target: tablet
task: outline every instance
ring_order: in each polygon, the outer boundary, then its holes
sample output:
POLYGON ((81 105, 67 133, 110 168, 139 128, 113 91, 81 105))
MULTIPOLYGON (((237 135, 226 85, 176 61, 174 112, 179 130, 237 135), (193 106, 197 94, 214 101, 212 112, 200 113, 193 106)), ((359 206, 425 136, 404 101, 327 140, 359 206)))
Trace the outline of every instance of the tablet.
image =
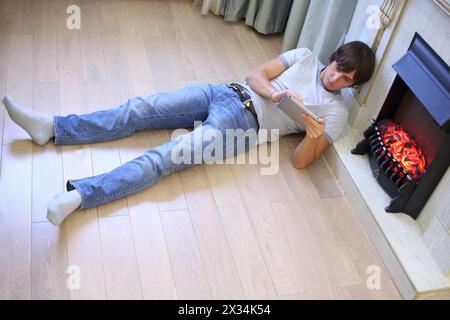
POLYGON ((304 128, 306 128, 303 117, 303 113, 307 114, 317 121, 321 123, 321 118, 305 107, 296 101, 287 94, 277 105, 278 108, 286 114, 292 119, 299 124, 304 128))

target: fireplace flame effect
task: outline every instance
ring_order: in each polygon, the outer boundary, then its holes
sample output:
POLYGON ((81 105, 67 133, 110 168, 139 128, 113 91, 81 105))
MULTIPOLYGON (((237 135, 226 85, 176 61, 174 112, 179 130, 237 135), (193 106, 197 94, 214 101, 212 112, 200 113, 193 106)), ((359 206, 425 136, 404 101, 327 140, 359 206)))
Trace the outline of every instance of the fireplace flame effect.
POLYGON ((400 126, 389 120, 383 120, 378 123, 381 136, 383 142, 391 154, 402 166, 410 175, 414 179, 418 179, 422 174, 426 173, 426 159, 421 148, 418 147, 414 139, 400 126))

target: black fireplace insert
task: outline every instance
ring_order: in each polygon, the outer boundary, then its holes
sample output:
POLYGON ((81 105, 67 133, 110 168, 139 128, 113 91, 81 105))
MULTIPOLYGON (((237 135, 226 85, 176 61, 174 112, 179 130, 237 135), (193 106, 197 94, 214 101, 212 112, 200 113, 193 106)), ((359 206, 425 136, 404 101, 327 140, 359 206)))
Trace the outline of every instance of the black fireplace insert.
POLYGON ((374 176, 381 186, 392 199, 389 205, 384 209, 388 212, 403 212, 416 219, 427 201, 450 165, 450 74, 449 67, 424 40, 417 32, 407 52, 393 67, 397 75, 377 118, 371 121, 369 128, 364 132, 364 139, 352 150, 353 154, 363 155, 368 152, 370 166, 374 176))

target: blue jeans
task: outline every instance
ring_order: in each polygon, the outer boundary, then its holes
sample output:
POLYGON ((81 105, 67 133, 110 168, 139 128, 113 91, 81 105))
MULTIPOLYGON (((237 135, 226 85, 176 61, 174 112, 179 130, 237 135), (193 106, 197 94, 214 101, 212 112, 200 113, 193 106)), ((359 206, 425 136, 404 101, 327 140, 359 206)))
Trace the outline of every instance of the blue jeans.
POLYGON ((246 109, 235 92, 225 85, 194 84, 173 92, 159 93, 145 97, 135 97, 118 107, 82 115, 54 116, 55 139, 54 144, 59 145, 67 145, 104 142, 128 136, 139 130, 158 128, 192 128, 195 121, 201 121, 202 125, 190 132, 171 141, 146 151, 143 155, 120 166, 106 173, 90 177, 67 181, 67 191, 76 189, 81 195, 82 201, 80 208, 94 207, 146 189, 162 178, 172 173, 194 165, 194 158, 200 156, 202 162, 235 155, 244 151, 256 144, 256 140, 246 135, 244 131, 249 129, 258 130, 258 125, 250 111, 246 109), (191 161, 173 161, 173 149, 179 150, 182 145, 185 146, 188 141, 191 161), (223 152, 211 152, 209 157, 203 154, 206 147, 222 142, 223 152), (226 136, 226 129, 238 129, 232 139, 218 139, 219 135, 226 136), (210 133, 207 138, 198 139, 198 130, 210 133), (243 137, 245 142, 243 147, 237 140, 243 137))

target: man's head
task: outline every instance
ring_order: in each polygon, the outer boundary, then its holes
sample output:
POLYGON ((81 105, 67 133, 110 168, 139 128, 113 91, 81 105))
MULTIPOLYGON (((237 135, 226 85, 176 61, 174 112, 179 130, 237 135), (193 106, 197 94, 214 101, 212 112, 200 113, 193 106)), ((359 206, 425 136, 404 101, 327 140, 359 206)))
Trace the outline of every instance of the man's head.
POLYGON ((373 73, 375 65, 375 55, 369 46, 363 42, 359 41, 354 41, 343 45, 334 52, 329 59, 330 63, 321 74, 321 78, 324 85, 328 90, 333 91, 339 90, 344 88, 363 84, 369 80, 373 73))

